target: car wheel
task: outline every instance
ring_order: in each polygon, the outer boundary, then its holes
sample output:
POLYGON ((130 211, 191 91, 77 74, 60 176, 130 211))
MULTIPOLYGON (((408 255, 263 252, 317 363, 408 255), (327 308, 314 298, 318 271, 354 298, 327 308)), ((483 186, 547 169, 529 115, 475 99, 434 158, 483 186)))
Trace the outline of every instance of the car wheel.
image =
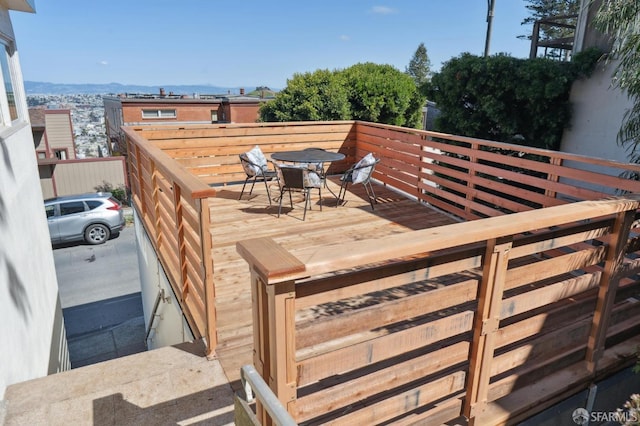
POLYGON ((110 233, 109 228, 101 224, 91 224, 85 231, 84 236, 87 243, 92 245, 101 244, 108 240, 110 233))

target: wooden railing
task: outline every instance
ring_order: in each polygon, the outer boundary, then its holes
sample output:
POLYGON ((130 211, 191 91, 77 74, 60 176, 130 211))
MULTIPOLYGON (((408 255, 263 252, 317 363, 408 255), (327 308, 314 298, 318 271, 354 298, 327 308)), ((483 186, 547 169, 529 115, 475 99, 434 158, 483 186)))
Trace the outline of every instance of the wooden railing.
POLYGON ((192 174, 209 185, 221 185, 244 180, 246 176, 240 164, 238 156, 258 145, 267 156, 275 152, 316 147, 345 154, 345 161, 332 163, 330 172, 340 172, 356 161, 355 152, 356 139, 352 121, 331 122, 262 123, 256 124, 231 124, 204 126, 172 127, 146 127, 136 128, 139 134, 176 161, 192 174))
MULTIPOLYGON (((640 247, 636 218, 640 195, 577 203, 512 214, 508 220, 495 217, 336 246, 297 251, 295 257, 268 237, 238 242, 237 249, 249 264, 253 291, 254 339, 254 364, 292 416, 303 424, 377 424, 386 422, 439 424, 464 414, 471 424, 485 425, 516 421, 585 386, 590 381, 632 359, 639 341, 640 305, 635 297, 640 286, 634 275, 640 271, 640 261, 629 255, 640 247)), ((258 409, 262 424, 270 424, 264 410, 258 409)))
POLYGON ((215 295, 213 283, 213 263, 211 257, 211 236, 209 230, 210 219, 208 197, 215 196, 215 190, 211 188, 186 171, 159 149, 151 144, 137 133, 135 129, 125 128, 128 146, 128 163, 133 203, 142 221, 176 296, 196 338, 205 338, 208 354, 214 353, 217 342, 215 307, 215 295))
POLYGON ((640 165, 620 163, 602 159, 465 137, 369 123, 357 122, 356 126, 356 159, 370 151, 382 160, 376 168, 375 178, 380 181, 424 202, 467 220, 496 216, 583 200, 596 199, 616 194, 640 192, 640 183, 619 176, 626 172, 640 173, 640 165))
POLYGON ((617 176, 623 172, 640 172, 640 166, 451 135, 362 122, 341 121, 336 122, 263 123, 210 125, 144 126, 125 128, 129 150, 128 162, 133 200, 186 316, 194 332, 207 339, 209 353, 213 352, 217 343, 214 280, 210 227, 215 219, 210 216, 210 197, 215 197, 215 187, 243 181, 245 177, 237 155, 259 145, 267 155, 279 151, 317 147, 345 153, 345 161, 332 164, 329 173, 339 173, 370 151, 380 158, 374 177, 380 183, 465 220, 493 217, 606 196, 619 192, 640 193, 640 184, 617 176))

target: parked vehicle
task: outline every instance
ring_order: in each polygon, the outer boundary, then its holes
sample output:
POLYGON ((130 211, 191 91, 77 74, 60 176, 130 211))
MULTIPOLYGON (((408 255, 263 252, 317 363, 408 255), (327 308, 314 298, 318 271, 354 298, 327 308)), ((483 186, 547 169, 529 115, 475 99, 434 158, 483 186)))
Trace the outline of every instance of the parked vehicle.
POLYGON ((52 244, 70 241, 86 241, 89 245, 101 244, 108 240, 112 235, 117 235, 125 226, 124 214, 121 203, 108 192, 99 192, 66 196, 47 199, 44 203, 51 240, 52 244))

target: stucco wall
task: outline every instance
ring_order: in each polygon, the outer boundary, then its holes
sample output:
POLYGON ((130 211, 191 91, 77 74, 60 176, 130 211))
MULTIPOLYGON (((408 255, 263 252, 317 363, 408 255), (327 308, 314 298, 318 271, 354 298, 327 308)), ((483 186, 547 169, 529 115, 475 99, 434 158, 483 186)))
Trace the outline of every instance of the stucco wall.
POLYGON ((5 390, 8 385, 42 376, 69 368, 69 359, 60 306, 54 261, 42 202, 43 197, 38 178, 38 172, 30 127, 26 122, 20 126, 15 126, 0 134, 0 198, 0 299, 0 338, 3 348, 0 352, 0 395, 4 395, 5 390))
MULTIPOLYGON (((98 185, 102 185, 106 182, 114 188, 118 188, 122 186, 127 187, 124 157, 106 157, 106 158, 75 160, 57 163, 53 168, 53 179, 55 187, 55 195, 60 196, 91 192, 95 192, 98 185)), ((41 180, 41 184, 44 190, 48 177, 44 175, 41 180)))
POLYGON ((611 78, 615 63, 611 63, 607 67, 599 66, 590 78, 575 82, 571 91, 571 101, 573 105, 573 115, 571 128, 565 131, 561 145, 561 151, 613 160, 628 163, 628 154, 624 148, 619 146, 616 141, 616 135, 622 123, 625 111, 633 105, 626 95, 619 90, 611 86, 611 78))
MULTIPOLYGON (((8 126, 0 126, 0 341, 2 345, 0 352, 0 398, 4 397, 6 387, 12 384, 43 376, 70 368, 69 359, 52 250, 42 201, 43 197, 39 181, 38 170, 18 54, 14 51, 10 66, 13 78, 17 111, 20 117, 8 126)), ((9 13, 4 6, 0 6, 0 31, 8 41, 14 39, 9 13)))
POLYGON ((151 327, 147 344, 148 349, 153 349, 185 342, 193 341, 193 336, 181 312, 179 303, 176 299, 149 238, 137 213, 134 208, 134 217, 139 264, 140 279, 145 326, 147 330, 151 327), (159 292, 162 297, 155 312, 154 310, 155 302, 159 292))

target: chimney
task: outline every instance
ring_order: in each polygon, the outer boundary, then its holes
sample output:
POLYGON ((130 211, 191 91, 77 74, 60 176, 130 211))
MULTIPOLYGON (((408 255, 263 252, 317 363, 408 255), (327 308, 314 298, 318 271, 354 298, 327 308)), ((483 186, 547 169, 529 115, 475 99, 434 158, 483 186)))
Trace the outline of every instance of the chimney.
POLYGON ((160 97, 165 97, 165 92, 164 88, 160 88, 160 97))
POLYGON ((243 96, 244 96, 245 92, 244 88, 240 88, 240 95, 243 96))

